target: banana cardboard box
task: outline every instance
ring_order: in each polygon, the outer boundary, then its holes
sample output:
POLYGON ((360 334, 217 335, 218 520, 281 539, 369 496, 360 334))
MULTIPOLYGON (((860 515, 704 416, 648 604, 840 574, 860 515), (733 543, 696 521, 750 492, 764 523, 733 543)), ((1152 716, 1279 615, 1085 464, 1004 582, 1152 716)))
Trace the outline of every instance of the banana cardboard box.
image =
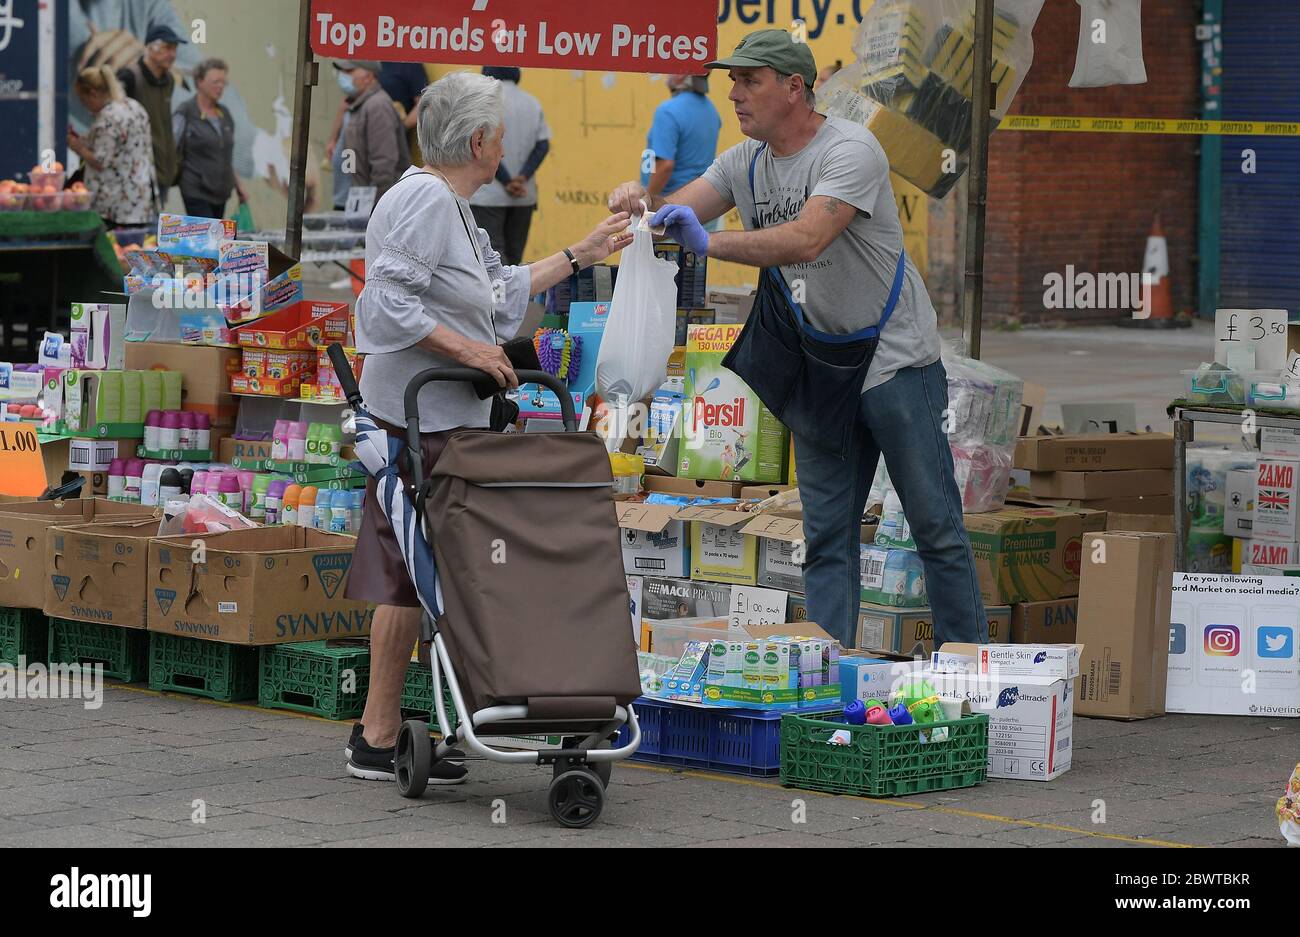
POLYGON ((970 538, 983 600, 988 605, 1008 605, 1013 603, 1042 601, 1078 595, 1083 534, 1105 529, 1105 512, 1046 508, 1008 507, 998 511, 964 515, 964 522, 970 538))

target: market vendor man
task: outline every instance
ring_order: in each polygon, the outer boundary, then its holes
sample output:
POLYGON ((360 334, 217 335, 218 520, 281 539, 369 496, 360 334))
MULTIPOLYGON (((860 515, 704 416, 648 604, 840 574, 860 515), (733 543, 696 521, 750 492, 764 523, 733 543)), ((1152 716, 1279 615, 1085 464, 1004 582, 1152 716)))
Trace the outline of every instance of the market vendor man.
MULTIPOLYGON (((729 58, 709 63, 708 68, 727 69, 733 84, 729 97, 746 140, 722 153, 703 176, 664 199, 647 200, 670 237, 699 254, 761 268, 758 294, 746 329, 724 361, 793 432, 806 543, 805 580, 808 616, 847 646, 855 646, 860 587, 860 522, 879 458, 882 454, 923 559, 936 641, 986 642, 987 625, 945 428, 947 385, 935 315, 921 276, 906 253, 885 152, 870 131, 849 121, 817 114, 812 88, 818 72, 810 49, 780 29, 767 29, 746 35, 729 58), (746 230, 708 233, 702 225, 736 207, 746 230)), ((646 191, 637 183, 625 183, 609 197, 611 210, 639 212, 646 191)))

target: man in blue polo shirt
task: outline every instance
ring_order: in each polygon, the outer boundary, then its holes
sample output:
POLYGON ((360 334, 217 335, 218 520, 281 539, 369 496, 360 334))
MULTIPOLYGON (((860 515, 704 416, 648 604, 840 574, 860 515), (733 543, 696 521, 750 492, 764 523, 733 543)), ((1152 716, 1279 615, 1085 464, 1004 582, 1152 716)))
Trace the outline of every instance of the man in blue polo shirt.
POLYGON ((666 84, 673 95, 656 109, 647 141, 647 151, 642 160, 642 183, 652 197, 668 196, 704 174, 715 158, 721 123, 718 111, 708 97, 708 78, 703 76, 674 75, 666 77, 666 84))

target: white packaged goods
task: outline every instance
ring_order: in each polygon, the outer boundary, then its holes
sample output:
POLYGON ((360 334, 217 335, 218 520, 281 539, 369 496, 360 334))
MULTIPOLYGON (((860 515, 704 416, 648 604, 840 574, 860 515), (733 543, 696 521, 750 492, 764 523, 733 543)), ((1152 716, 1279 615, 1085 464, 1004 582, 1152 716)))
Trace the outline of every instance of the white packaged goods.
POLYGON ((962 357, 945 348, 943 361, 948 377, 948 410, 945 417, 955 473, 965 512, 974 513, 996 510, 1005 503, 1019 429, 1020 409, 1024 386, 1021 378, 981 361, 962 357))
POLYGON ((1142 55, 1141 0, 1077 0, 1081 13, 1076 67, 1069 83, 1070 88, 1086 88, 1147 83, 1147 76, 1142 55))

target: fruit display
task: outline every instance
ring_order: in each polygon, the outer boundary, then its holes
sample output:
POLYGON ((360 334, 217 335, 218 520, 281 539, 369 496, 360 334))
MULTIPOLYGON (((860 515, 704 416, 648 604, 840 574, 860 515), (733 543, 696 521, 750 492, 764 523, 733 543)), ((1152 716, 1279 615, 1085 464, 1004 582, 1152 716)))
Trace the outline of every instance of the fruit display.
POLYGON ((28 173, 29 183, 11 179, 0 180, 0 211, 57 211, 61 210, 84 211, 91 209, 93 195, 82 182, 75 182, 65 192, 64 187, 66 177, 62 163, 55 162, 48 167, 36 166, 28 173))

